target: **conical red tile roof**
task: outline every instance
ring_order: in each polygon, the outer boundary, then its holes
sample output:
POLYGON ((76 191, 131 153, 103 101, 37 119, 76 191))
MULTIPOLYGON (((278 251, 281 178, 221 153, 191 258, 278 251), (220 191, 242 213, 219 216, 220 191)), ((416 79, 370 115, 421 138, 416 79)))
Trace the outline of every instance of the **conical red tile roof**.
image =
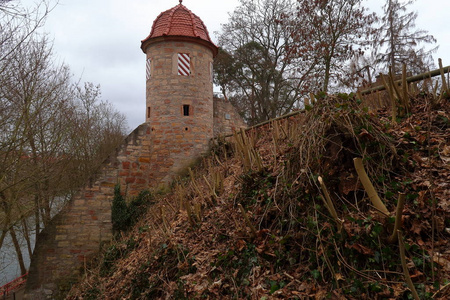
POLYGON ((159 38, 166 38, 170 37, 171 40, 178 38, 182 40, 187 38, 196 40, 202 44, 205 44, 210 47, 214 54, 214 57, 217 53, 217 48, 211 40, 207 29, 202 20, 183 5, 180 3, 180 4, 168 10, 161 13, 155 20, 150 33, 148 37, 142 41, 141 48, 144 52, 147 45, 159 38))

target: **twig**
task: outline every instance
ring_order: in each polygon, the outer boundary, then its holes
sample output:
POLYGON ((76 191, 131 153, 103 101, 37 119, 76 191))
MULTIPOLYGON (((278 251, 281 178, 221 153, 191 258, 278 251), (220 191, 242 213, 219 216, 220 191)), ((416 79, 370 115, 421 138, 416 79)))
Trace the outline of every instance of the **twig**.
POLYGON ((179 207, 178 212, 180 212, 183 208, 184 203, 184 199, 185 195, 184 194, 184 190, 182 186, 178 183, 175 186, 175 191, 178 198, 178 203, 179 207))
MULTIPOLYGON (((432 216, 431 249, 431 273, 432 281, 435 282, 434 260, 435 250, 435 246, 436 212, 436 200, 433 193, 434 187, 434 183, 433 176, 430 168, 427 174, 431 184, 429 191, 431 196, 432 204, 432 216)), ((433 152, 431 145, 431 131, 432 121, 431 117, 432 103, 430 103, 427 108, 427 148, 428 158, 432 158, 433 152)))
POLYGON ((360 179, 372 203, 377 209, 380 212, 385 216, 389 216, 389 212, 386 207, 382 201, 379 197, 364 168, 361 158, 354 158, 354 165, 360 179))
POLYGON ((166 220, 165 211, 165 206, 163 205, 161 206, 160 207, 160 212, 162 220, 162 225, 164 226, 162 226, 166 233, 170 232, 169 231, 169 228, 166 220))
POLYGON ((345 258, 340 252, 335 240, 333 240, 338 259, 345 267, 349 269, 353 272, 359 276, 367 279, 373 281, 377 281, 377 278, 369 275, 355 268, 348 263, 345 259, 345 258))
POLYGON ((396 121, 396 111, 397 107, 396 107, 394 95, 388 80, 384 74, 380 74, 384 85, 386 90, 388 91, 389 97, 391 101, 391 112, 392 122, 395 123, 396 121))
POLYGON ((450 286, 450 282, 448 283, 442 287, 434 294, 433 293, 432 299, 435 299, 437 295, 448 287, 450 286))
POLYGON ((389 78, 390 84, 393 90, 397 96, 398 99, 401 100, 402 100, 402 97, 399 91, 396 83, 394 79, 394 75, 392 71, 392 67, 389 67, 389 78))
POLYGON ((165 202, 171 209, 176 215, 177 211, 170 203, 166 198, 163 198, 163 199, 165 202))
POLYGON ((194 204, 194 208, 195 214, 196 217, 198 222, 201 222, 202 220, 202 209, 201 204, 197 202, 197 203, 194 204))
POLYGON ((398 236, 398 231, 402 225, 402 214, 404 206, 406 196, 404 193, 400 193, 399 196, 398 200, 396 213, 395 224, 394 229, 392 234, 388 239, 388 243, 393 243, 397 242, 398 236))
MULTIPOLYGON (((224 166, 217 155, 215 153, 214 156, 219 165, 224 168, 224 166)), ((225 152, 227 151, 225 150, 224 150, 225 152)))
POLYGON ((330 197, 329 193, 325 184, 321 176, 319 176, 318 179, 319 182, 323 192, 325 196, 323 200, 326 207, 332 216, 335 220, 336 224, 337 222, 338 231, 341 232, 342 228, 342 221, 339 219, 333 203, 330 197))
MULTIPOLYGON (((328 256, 326 253, 325 249, 322 242, 321 231, 321 230, 319 227, 319 222, 316 222, 315 221, 317 230, 318 238, 317 240, 319 241, 320 245, 323 250, 323 255, 326 264, 332 274, 333 278, 334 278, 336 283, 337 289, 339 289, 339 280, 336 275, 336 273, 333 268, 328 256)), ((317 216, 317 210, 315 210, 315 216, 316 220, 318 219, 317 216)), ((322 276, 323 278, 323 273, 322 276)))
MULTIPOLYGON (((210 193, 211 198, 213 203, 216 204, 216 200, 218 196, 217 195, 215 191, 215 184, 214 186, 210 184, 208 180, 204 174, 203 177, 208 187, 209 187, 210 193)), ((214 177, 214 174, 213 175, 214 177)))
POLYGON ((194 228, 196 224, 192 217, 192 209, 189 201, 187 200, 184 202, 188 218, 188 220, 192 228, 194 228))
POLYGON ((312 105, 314 105, 316 101, 315 98, 314 94, 312 93, 310 93, 311 106, 312 105))
POLYGON ((252 233, 252 236, 255 237, 256 237, 257 233, 256 229, 249 219, 245 210, 241 204, 239 202, 238 207, 240 209, 241 213, 242 214, 245 221, 249 227, 252 233))
POLYGON ((433 89, 433 94, 434 100, 433 98, 434 102, 433 100, 434 103, 432 104, 436 105, 438 101, 437 98, 437 96, 439 84, 437 80, 433 89))
MULTIPOLYGON (((189 174, 190 174, 191 182, 192 185, 198 196, 202 198, 202 199, 206 199, 205 198, 199 186, 198 185, 193 172, 191 168, 188 168, 189 174)), ((206 198, 207 202, 212 206, 214 205, 213 201, 209 198, 206 198)))
POLYGON ((304 105, 305 107, 310 106, 310 99, 309 98, 305 98, 304 101, 304 105))
POLYGON ((398 237, 399 247, 401 262, 405 277, 406 282, 411 291, 413 296, 415 300, 420 300, 420 299, 412 281, 410 276, 406 262, 405 254, 405 250, 402 236, 401 231, 398 231, 398 237))
POLYGON ((406 64, 403 64, 402 69, 402 87, 403 99, 403 103, 405 107, 405 112, 408 113, 410 109, 410 104, 408 91, 407 74, 406 64))
POLYGON ((443 89, 446 93, 448 97, 450 94, 450 93, 446 80, 444 73, 444 67, 443 69, 442 59, 440 58, 438 59, 439 65, 439 66, 442 82, 443 89))

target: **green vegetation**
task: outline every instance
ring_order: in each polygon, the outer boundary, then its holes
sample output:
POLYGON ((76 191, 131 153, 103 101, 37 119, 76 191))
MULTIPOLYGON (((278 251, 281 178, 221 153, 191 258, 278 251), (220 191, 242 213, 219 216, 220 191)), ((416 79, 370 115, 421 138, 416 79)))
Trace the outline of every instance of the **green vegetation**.
POLYGON ((129 230, 133 226, 134 226, 139 219, 146 211, 151 202, 154 198, 152 194, 148 191, 144 191, 140 193, 137 197, 133 198, 129 204, 127 205, 126 201, 122 194, 121 195, 120 185, 116 185, 114 192, 114 196, 112 204, 112 208, 111 217, 113 226, 113 230, 116 235, 122 232, 129 230))

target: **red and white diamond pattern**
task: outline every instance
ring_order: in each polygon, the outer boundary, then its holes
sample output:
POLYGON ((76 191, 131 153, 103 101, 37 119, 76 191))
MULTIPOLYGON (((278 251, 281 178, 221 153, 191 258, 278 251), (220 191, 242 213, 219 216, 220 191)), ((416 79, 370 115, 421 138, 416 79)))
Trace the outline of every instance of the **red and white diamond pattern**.
POLYGON ((191 75, 190 74, 190 59, 189 54, 183 53, 178 53, 178 75, 187 76, 191 75))

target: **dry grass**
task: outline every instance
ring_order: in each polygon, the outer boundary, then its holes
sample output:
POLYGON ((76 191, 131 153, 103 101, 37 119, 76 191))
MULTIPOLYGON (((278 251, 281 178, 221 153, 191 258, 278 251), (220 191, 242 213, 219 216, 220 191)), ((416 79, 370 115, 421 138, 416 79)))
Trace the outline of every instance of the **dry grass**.
POLYGON ((185 178, 175 182, 171 193, 159 196, 159 202, 151 207, 145 218, 121 240, 113 243, 120 250, 108 276, 101 275, 104 256, 98 259, 100 264, 86 270, 84 281, 73 289, 68 299, 262 299, 313 299, 321 299, 327 296, 342 299, 402 298, 408 296, 401 260, 405 260, 412 281, 424 299, 436 293, 435 299, 445 299, 449 291, 443 284, 450 279, 450 258, 447 229, 450 211, 448 179, 449 169, 445 162, 448 157, 449 111, 448 100, 444 100, 436 110, 427 110, 426 100, 416 98, 414 115, 397 124, 391 123, 389 111, 369 112, 354 99, 343 95, 319 99, 311 109, 289 118, 268 124, 217 142, 211 154, 185 178), (407 250, 402 258, 398 245, 387 242, 392 234, 394 218, 379 218, 358 178, 352 162, 355 157, 361 157, 372 183, 389 211, 394 216, 398 191, 406 193, 406 203, 403 212, 403 234, 407 250), (324 204, 318 180, 321 176, 329 194, 328 204, 334 206, 333 218, 324 204), (336 224, 335 219, 341 220, 342 231, 336 224))

